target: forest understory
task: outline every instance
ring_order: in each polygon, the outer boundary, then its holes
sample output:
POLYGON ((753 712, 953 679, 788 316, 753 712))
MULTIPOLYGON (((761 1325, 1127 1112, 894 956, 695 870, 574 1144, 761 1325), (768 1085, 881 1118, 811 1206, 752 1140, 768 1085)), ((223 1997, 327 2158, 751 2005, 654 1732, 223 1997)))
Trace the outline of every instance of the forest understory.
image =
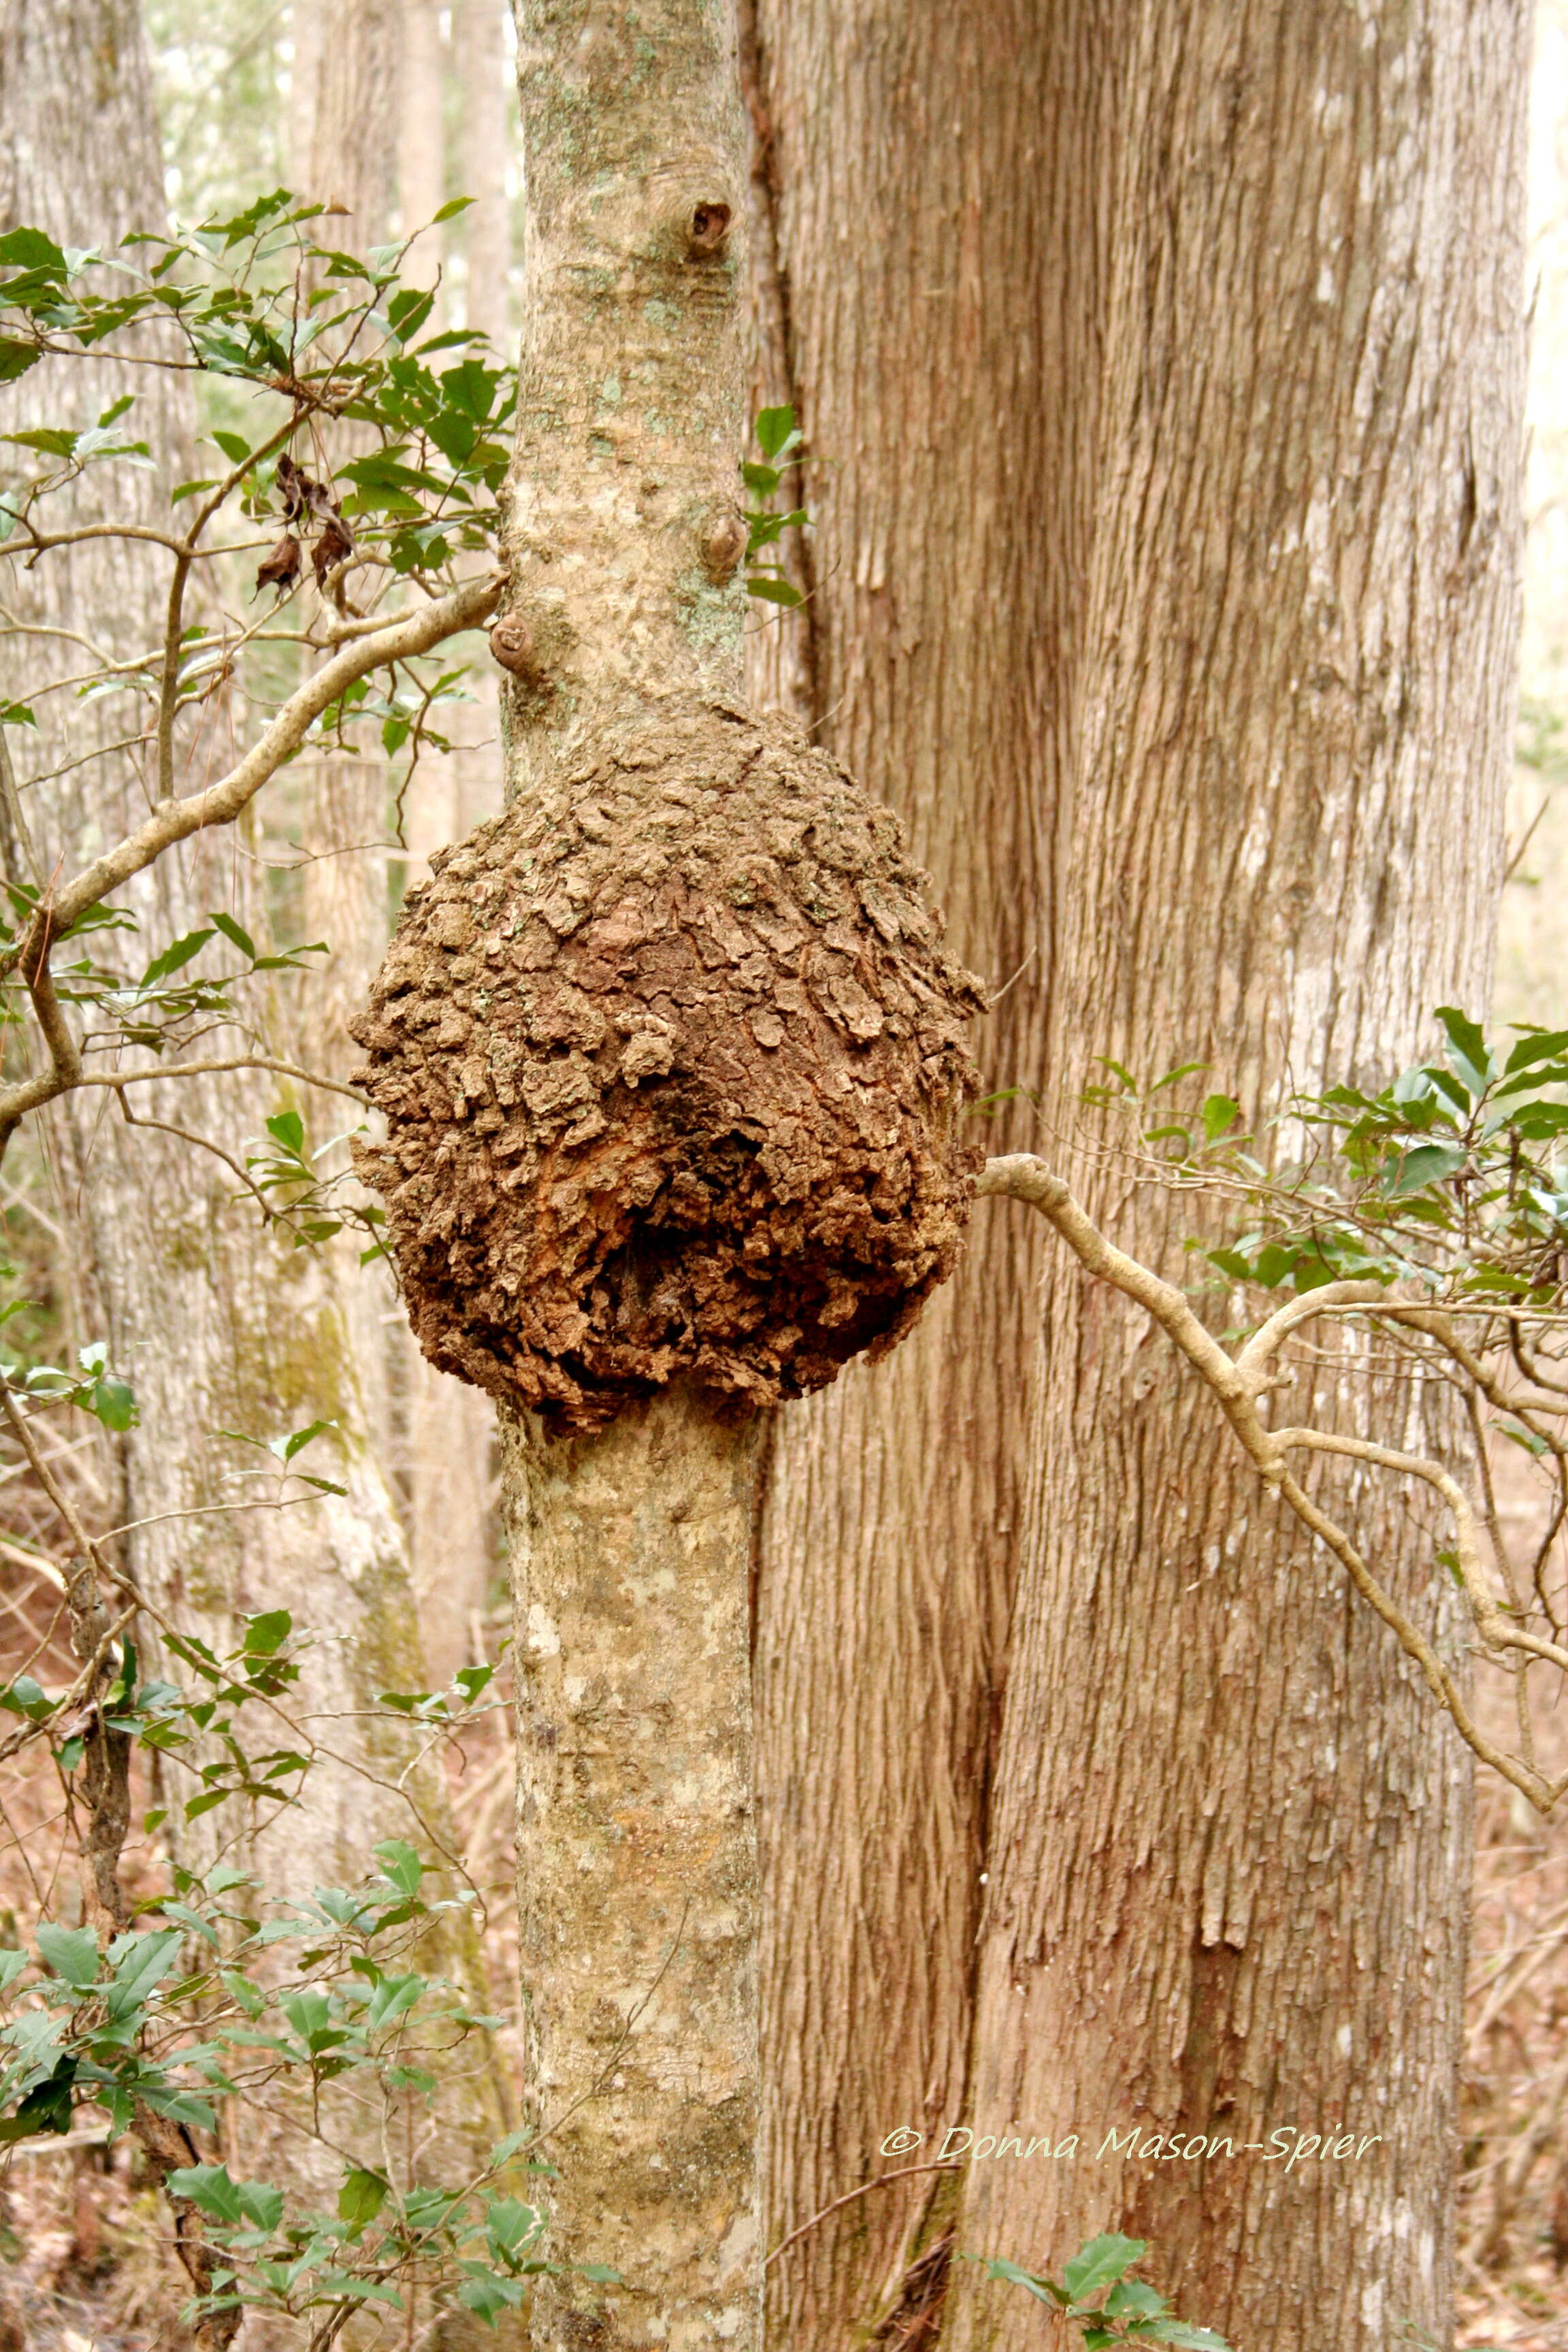
MULTIPOLYGON (((1464 2143, 1456 2159, 1459 2212, 1457 2352, 1494 2346, 1510 2352, 1568 2352, 1568 1811, 1545 1822, 1489 1778, 1480 1788, 1472 1899, 1473 1938, 1463 2072, 1464 2143)), ((157 2194, 143 2184, 134 2141, 109 2148, 100 2129, 19 2148, 0 2184, 0 2352, 184 2352, 193 2340, 178 2318, 185 2295, 157 2194)), ((464 1867, 487 1906, 483 1949, 489 2001, 504 2022, 495 2039, 506 2063, 521 2072, 511 1803, 514 1767, 510 1678, 502 1657, 490 1708, 449 1745, 447 1768, 464 1867)), ((37 1748, 0 1771, 0 1943, 22 1941, 75 1873, 75 1845, 58 1777, 37 1748)), ((0 1547, 10 1544, 0 1617, 0 1673, 66 1678, 58 1595, 21 1564, 21 1546, 37 1543, 47 1512, 23 1464, 0 1463, 0 1547)), ((1542 1525, 1541 1496, 1525 1456, 1503 1445, 1494 1465, 1500 1515, 1522 1534, 1542 1525)), ((111 1475, 110 1441, 90 1422, 53 1465, 89 1498, 111 1475)), ((920 2281, 888 2346, 896 2352, 933 2344, 942 2300, 920 2281)), ((471 1663, 502 1655, 508 1609, 499 1584, 489 1607, 470 1616, 471 1663)), ((126 1853, 127 1885, 154 1887, 162 1874, 134 1843, 126 1853)), ((1490 1705, 1503 1730, 1511 1696, 1500 1686, 1490 1705)), ((1546 1760, 1568 1762, 1568 1720, 1546 1760)), ((139 1788, 138 1807, 156 1793, 139 1788)))

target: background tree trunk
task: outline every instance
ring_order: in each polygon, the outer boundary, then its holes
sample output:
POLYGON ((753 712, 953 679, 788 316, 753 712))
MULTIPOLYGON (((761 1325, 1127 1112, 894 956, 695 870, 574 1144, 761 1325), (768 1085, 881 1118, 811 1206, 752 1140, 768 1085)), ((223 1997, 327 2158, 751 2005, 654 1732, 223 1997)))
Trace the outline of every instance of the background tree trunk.
MULTIPOLYGON (((399 82, 398 201, 401 236, 420 232, 404 267, 406 281, 434 287, 441 269, 445 239, 441 226, 426 227, 445 201, 444 111, 446 59, 438 9, 432 0, 403 0, 399 82)), ((439 300, 428 331, 437 331, 447 324, 439 300)))
MULTIPOLYGON (((403 1403, 402 1473, 405 1484, 409 1548, 423 1641, 433 1675, 444 1678, 469 1658, 498 1569, 494 1410, 487 1395, 431 1366, 400 1321, 396 1330, 396 1379, 403 1403)), ((463 246, 463 323, 489 336, 497 362, 513 358, 509 297, 510 238, 505 182, 514 105, 502 40, 503 0, 469 0, 452 16, 461 129, 453 193, 475 199, 453 226, 463 246)), ((424 749, 402 801, 408 884, 426 878, 433 852, 462 837, 501 805, 501 762, 495 667, 481 654, 472 658, 462 689, 471 699, 439 709, 437 721, 454 750, 424 749)), ((403 59, 403 227, 433 216, 448 194, 443 129, 451 56, 439 37, 439 12, 425 0, 406 0, 403 59)), ((439 227, 422 236, 414 254, 428 250, 421 282, 432 282, 447 233, 439 227)))
MULTIPOLYGON (((1105 163, 1114 48, 1087 5, 1047 10, 1003 0, 964 12, 924 0, 746 0, 741 53, 754 126, 753 308, 761 328, 760 397, 795 403, 809 441, 805 620, 758 626, 749 642, 752 698, 798 709, 873 793, 897 807, 947 909, 953 951, 1004 992, 976 1046, 989 1087, 1038 1084, 1052 1034, 1058 814, 1071 762, 1075 657, 1093 505, 1105 163)), ((878 2147, 898 2126, 928 2132, 964 2111, 976 1928, 1039 1325, 1040 1239, 980 1211, 962 1268, 895 1356, 779 1416, 761 1535, 757 1639, 759 1772, 765 1877, 763 1983, 770 2243, 891 2161, 878 2147)), ((791 2347, 841 2347, 895 2302, 931 2196, 918 2179, 849 2206, 773 2266, 771 2321, 791 2347)), ((1006 1116, 981 1131, 994 1150, 1033 1129, 1006 1116)))
MULTIPOLYGON (((1433 1042, 1431 1006, 1487 1006, 1514 679, 1523 342, 1521 263, 1528 13, 1512 0, 1355 17, 1267 0, 1226 12, 1158 0, 1124 13, 1126 115, 1116 135, 1099 530, 1086 591, 1081 759, 1060 965, 1064 1120, 1098 1054, 1150 1078, 1193 1057, 1253 1112, 1277 1108, 1290 1086, 1387 1076, 1433 1042)), ((1152 2242, 1152 2270, 1190 2315, 1257 2352, 1383 2347, 1407 2326, 1447 2340, 1449 2219, 1469 1839, 1469 1759, 1381 1628, 1258 1491, 1154 1332, 1060 1263, 1053 1267, 1047 1371, 1032 1429, 1033 1485, 992 1833, 971 2116, 978 2131, 1081 2136, 1079 2161, 978 2164, 965 2180, 963 2243, 1031 2263, 1059 2261, 1090 2228, 1124 2228, 1152 2242), (1263 2147, 1276 2126, 1380 2136, 1353 2164, 1093 2160, 1107 2131, 1134 2125, 1263 2147)), ((1114 1128, 1091 1122, 1079 1180, 1100 1223, 1146 1262, 1177 1268, 1191 1209, 1135 1180, 1114 1128)), ((1373 1489, 1353 1506, 1385 1579, 1462 1650, 1425 1513, 1373 1489)), ((943 2338, 967 2349, 1037 2343, 1032 2305, 963 2265, 943 2338)), ((1323 1410, 1441 1436, 1442 1412, 1329 1363, 1323 1410)))
POLYGON ((510 226, 507 176, 514 115, 505 51, 505 0, 460 0, 453 14, 453 37, 457 54, 462 134, 459 174, 462 193, 475 200, 462 218, 466 262, 465 310, 467 323, 483 330, 500 348, 510 332, 510 226))
POLYGON ((286 132, 289 184, 293 192, 302 196, 309 188, 315 100, 320 79, 321 0, 290 0, 288 26, 290 50, 286 132))
MULTIPOLYGON (((96 1094, 69 1100, 52 1113, 52 1164, 102 1312, 113 1362, 134 1381, 142 1420, 121 1443, 119 1508, 128 1567, 156 1608, 221 1651, 237 1640, 241 1612, 286 1607, 310 1647, 296 1704, 309 1729, 344 1760, 317 1764, 297 1802, 251 1844, 248 1858, 273 1895, 362 1879, 380 1837, 452 1848, 439 1770, 426 1770, 415 1784, 426 1832, 391 1784, 412 1753, 405 1731, 367 1719, 376 1692, 426 1687, 403 1540, 381 1465, 366 1436, 376 1369, 353 1337, 353 1298, 370 1290, 355 1265, 294 1250, 263 1225, 227 1167, 177 1135, 130 1128, 96 1094), (237 1509, 273 1491, 251 1478, 258 1458, 220 1436, 235 1429, 264 1440, 318 1419, 337 1423, 338 1463, 321 1465, 347 1491, 287 1510, 237 1509)), ((163 173, 138 7, 15 0, 3 27, 4 120, 31 129, 14 147, 5 218, 35 221, 65 242, 109 246, 130 227, 163 222, 163 173), (81 102, 83 59, 100 75, 91 108, 81 102)), ((82 630, 122 657, 160 646, 167 590, 167 566, 104 541, 48 559, 26 577, 27 618, 82 630)), ((268 930, 254 831, 197 835, 125 892, 142 926, 123 957, 132 968, 222 907, 261 940, 268 930)), ((47 868, 132 822, 151 795, 138 755, 120 752, 23 794, 47 868)), ((289 1098, 271 1079, 239 1076, 145 1088, 136 1113, 220 1139, 234 1157, 289 1098)), ((138 426, 160 457, 159 471, 112 484, 117 518, 144 482, 160 502, 171 480, 195 473, 193 415, 179 377, 135 373, 138 426)), ((488 2049, 480 2039, 444 2087, 443 2117, 463 2144, 457 2167, 510 2120, 488 2049)), ((269 2141, 242 2107, 226 2158, 294 2184, 314 2179, 296 2137, 269 2141)), ((22 783, 92 741, 65 696, 48 696, 22 783)), ((235 1828, 226 1811, 183 1830, 177 1782, 166 1837, 194 1868, 235 1828)), ((121 386, 94 369, 54 372, 63 411, 91 415, 121 386)), ((82 667, 79 648, 24 638, 32 681, 82 667)), ((430 1962, 479 1979, 472 1940, 459 1934, 431 1947, 430 1962)), ((128 731, 118 714, 100 740, 128 731)), ((257 1003, 264 1026, 279 1010, 257 1003)))
POLYGON ((317 51, 318 93, 311 113, 310 194, 348 215, 353 250, 385 239, 397 195, 398 143, 396 131, 403 26, 401 0, 335 0, 323 15, 317 51))

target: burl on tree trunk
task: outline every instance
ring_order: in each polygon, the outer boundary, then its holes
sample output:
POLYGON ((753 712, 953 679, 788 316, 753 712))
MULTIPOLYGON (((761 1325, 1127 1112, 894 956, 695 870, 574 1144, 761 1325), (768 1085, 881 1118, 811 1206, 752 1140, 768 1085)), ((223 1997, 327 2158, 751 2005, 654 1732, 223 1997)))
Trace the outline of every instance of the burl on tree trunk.
POLYGON ((445 856, 408 904, 356 1034, 371 1055, 363 1083, 388 1122, 386 1143, 359 1148, 360 1171, 378 1187, 414 1328, 431 1360, 495 1392, 505 1405, 519 1622, 522 1958, 532 2023, 533 2108, 563 2177, 553 2200, 562 2255, 613 2267, 634 2291, 623 2305, 603 2281, 549 2283, 536 2300, 535 2341, 552 2346, 661 2343, 679 2319, 744 2352, 760 2336, 754 1844, 752 1796, 748 1578, 762 1407, 825 1385, 854 1353, 892 1345, 954 1263, 981 1155, 963 1128, 975 1077, 964 1042, 981 992, 943 950, 894 818, 783 723, 693 697, 600 745, 445 856))
POLYGON ((580 772, 478 829, 411 898, 357 1034, 371 1055, 366 1090, 387 1118, 387 1143, 360 1149, 360 1171, 379 1188, 413 1326, 431 1361, 544 1417, 552 1431, 591 1430, 679 1377, 758 1407, 824 1386, 854 1354, 889 1347, 953 1264, 981 1153, 963 1136, 962 1115, 973 1079, 965 1033, 982 1001, 977 985, 942 951, 894 818, 782 722, 693 701, 583 761, 580 772))

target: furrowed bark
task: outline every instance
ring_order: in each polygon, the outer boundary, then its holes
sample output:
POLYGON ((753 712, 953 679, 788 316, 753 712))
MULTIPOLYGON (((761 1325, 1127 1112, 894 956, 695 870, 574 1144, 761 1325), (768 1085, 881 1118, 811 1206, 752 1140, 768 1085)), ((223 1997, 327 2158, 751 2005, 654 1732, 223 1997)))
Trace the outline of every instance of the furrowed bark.
MULTIPOLYGON (((1432 1006, 1486 1004, 1515 656, 1522 355, 1521 232, 1526 11, 1437 1, 1364 18, 1268 1, 1221 12, 1154 0, 1128 17, 1125 114, 1118 130, 1102 418, 1102 511, 1087 593, 1081 778, 1061 953, 1066 1106, 1106 1054, 1148 1080, 1191 1058, 1254 1115, 1277 1108, 1289 1086, 1385 1077, 1430 1045, 1432 1006)), ((1142 1316, 1078 1271, 1055 1282, 991 1848, 971 2115, 976 2131, 1079 2137, 1078 2162, 977 2164, 965 2180, 960 2243, 1044 2265, 1101 2228, 1147 2239, 1153 2283, 1249 2352, 1373 2352, 1404 2329, 1447 2341, 1449 2221, 1469 1841, 1469 1760, 1409 1661, 1327 1558, 1215 1440, 1212 1403, 1142 1316), (1355 2163, 1265 2164, 1279 2126, 1365 2138, 1355 2163), (1169 2134, 1237 2149, 1171 2161, 1169 2134)), ((1315 1475, 1450 1670, 1464 1673, 1453 1594, 1433 1563, 1439 1514, 1338 1465, 1315 1475)), ((1113 1129, 1092 1118, 1074 1185, 1100 1233, 1177 1282, 1192 1202, 1133 1181, 1113 1129)), ((1356 1373, 1327 1347, 1323 1372, 1290 1416, 1443 1458, 1443 1414, 1395 1380, 1356 1373)), ((943 2341, 991 2352, 1039 2340, 1026 2296, 956 2270, 943 2341)))
MULTIPOLYGON (((1119 53, 1098 8, 931 0, 756 0, 741 11, 758 200, 752 260, 765 399, 795 403, 807 437, 805 614, 767 617, 748 640, 752 699, 792 709, 900 814, 949 914, 953 950, 1000 993, 974 1044, 986 1090, 1042 1084, 1053 1045, 1058 839, 1073 764, 1074 669, 1094 496, 1107 136, 1119 53)), ((929 2132, 964 2111, 976 1928, 1046 1261, 1031 1223, 980 1210, 963 1265, 905 1347, 780 1420, 761 1536, 757 1660, 760 1814, 765 1878, 763 1979, 769 2245, 890 2163, 879 2143, 900 2126, 929 2132)), ((772 2320, 792 2347, 834 2352, 897 2302, 908 2263, 942 2232, 931 2209, 952 2184, 921 2176, 851 2205, 802 2238, 769 2272, 772 2320)), ((1034 1135, 1025 1105, 973 1126, 991 1150, 1034 1135)))

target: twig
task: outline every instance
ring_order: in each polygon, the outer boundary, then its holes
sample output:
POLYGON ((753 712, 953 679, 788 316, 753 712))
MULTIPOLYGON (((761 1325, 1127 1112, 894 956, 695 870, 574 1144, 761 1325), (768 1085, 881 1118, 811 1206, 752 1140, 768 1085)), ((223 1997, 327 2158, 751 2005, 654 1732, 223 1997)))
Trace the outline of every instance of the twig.
POLYGON ((1177 1345, 1216 1396, 1236 1435, 1263 1478, 1341 1563, 1358 1591, 1394 1633, 1472 1749, 1545 1814, 1568 1789, 1568 1771, 1551 1780, 1525 1759, 1503 1752, 1481 1731, 1456 1679, 1426 1637, 1383 1588, 1351 1537, 1306 1494, 1288 1465, 1291 1452, 1312 1451, 1346 1456, 1420 1479, 1440 1493, 1454 1520, 1460 1578, 1475 1624, 1489 1649, 1542 1658, 1568 1673, 1568 1649, 1537 1636, 1511 1620, 1487 1588, 1469 1498, 1440 1465, 1364 1440, 1302 1428, 1271 1431, 1258 1417, 1257 1400, 1274 1383, 1273 1359, 1288 1334, 1325 1306, 1408 1320, 1439 1338, 1479 1385, 1489 1378, 1473 1355, 1432 1312, 1391 1302, 1379 1285, 1332 1284, 1290 1302, 1272 1315, 1234 1361, 1198 1319, 1184 1294, 1120 1251, 1097 1230, 1063 1180, 1033 1155, 1015 1154, 990 1160, 977 1181, 977 1192, 1018 1198, 1041 1210, 1087 1269, 1142 1305, 1177 1345))
POLYGON ((962 2168, 960 2159, 947 2158, 903 2168, 879 2176, 845 2193, 800 2225, 765 2257, 763 2267, 767 2268, 795 2244, 837 2210, 871 2191, 902 2179, 937 2171, 952 2172, 962 2168))

